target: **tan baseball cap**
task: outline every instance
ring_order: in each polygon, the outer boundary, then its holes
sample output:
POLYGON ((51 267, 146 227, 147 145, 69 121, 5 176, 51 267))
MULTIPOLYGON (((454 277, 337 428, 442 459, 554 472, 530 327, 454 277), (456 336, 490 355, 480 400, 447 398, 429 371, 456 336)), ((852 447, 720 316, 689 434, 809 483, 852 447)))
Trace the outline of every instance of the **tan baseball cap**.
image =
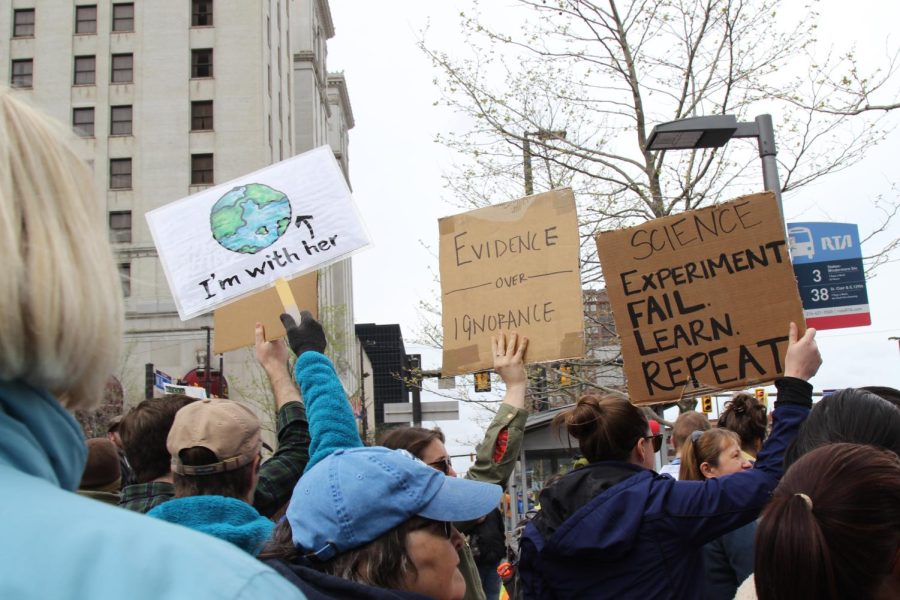
POLYGON ((177 412, 167 439, 167 448, 171 456, 171 467, 173 472, 184 475, 205 475, 234 470, 248 464, 259 454, 261 445, 259 420, 249 408, 237 402, 223 399, 205 399, 186 405, 177 412), (179 456, 181 451, 192 447, 204 447, 216 455, 218 462, 205 465, 184 465, 179 456))

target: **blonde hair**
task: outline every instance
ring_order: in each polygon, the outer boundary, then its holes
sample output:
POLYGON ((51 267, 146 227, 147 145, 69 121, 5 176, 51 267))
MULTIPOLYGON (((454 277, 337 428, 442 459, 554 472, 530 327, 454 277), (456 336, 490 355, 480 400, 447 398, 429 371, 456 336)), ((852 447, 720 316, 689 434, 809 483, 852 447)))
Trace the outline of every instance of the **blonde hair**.
POLYGON ((95 192, 87 165, 78 157, 72 145, 73 135, 64 127, 23 102, 10 91, 0 88, 0 254, 3 258, 0 267, 0 380, 20 380, 55 394, 67 409, 89 408, 100 401, 105 382, 114 370, 122 345, 123 305, 119 276, 107 238, 106 213, 95 192))

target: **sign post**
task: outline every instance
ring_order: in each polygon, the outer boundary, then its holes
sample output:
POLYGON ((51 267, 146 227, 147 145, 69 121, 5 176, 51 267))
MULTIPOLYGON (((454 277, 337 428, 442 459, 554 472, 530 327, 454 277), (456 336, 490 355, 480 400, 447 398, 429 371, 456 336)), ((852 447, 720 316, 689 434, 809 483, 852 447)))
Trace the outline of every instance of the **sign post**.
POLYGON ((871 325, 871 320, 858 229, 856 224, 815 222, 790 223, 788 231, 792 259, 808 326, 822 330, 871 325))

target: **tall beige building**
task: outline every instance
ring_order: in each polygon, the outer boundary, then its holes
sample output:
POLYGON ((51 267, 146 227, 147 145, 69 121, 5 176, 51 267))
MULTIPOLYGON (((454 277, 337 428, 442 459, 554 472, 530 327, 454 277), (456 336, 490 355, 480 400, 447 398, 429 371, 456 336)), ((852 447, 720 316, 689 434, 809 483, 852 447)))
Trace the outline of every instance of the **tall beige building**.
MULTIPOLYGON (((328 143, 348 175, 348 131, 354 124, 344 75, 327 73, 327 40, 335 35, 328 0, 137 0, 130 2, 103 0, 12 0, 0 14, 0 44, 7 50, 0 66, 0 78, 32 103, 79 131, 82 155, 93 165, 95 184, 108 209, 110 236, 119 262, 127 308, 126 349, 119 377, 126 391, 126 403, 133 403, 143 395, 146 362, 175 377, 182 377, 203 359, 211 316, 180 322, 144 218, 146 211, 315 147, 328 143)), ((335 361, 348 392, 355 393, 359 380, 359 356, 353 326, 351 263, 348 259, 320 271, 319 311, 330 330, 335 361)), ((242 350, 225 354, 224 366, 233 397, 252 396, 258 384, 251 351, 242 350)))

